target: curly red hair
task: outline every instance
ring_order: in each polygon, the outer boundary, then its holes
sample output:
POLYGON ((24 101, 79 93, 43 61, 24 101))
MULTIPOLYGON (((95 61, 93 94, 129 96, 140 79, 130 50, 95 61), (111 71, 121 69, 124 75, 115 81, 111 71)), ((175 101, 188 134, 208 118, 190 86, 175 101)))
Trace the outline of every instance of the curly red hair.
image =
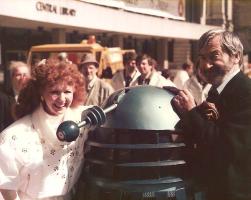
POLYGON ((74 86, 75 90, 73 95, 73 99, 72 103, 70 107, 75 107, 83 104, 86 96, 84 76, 80 73, 76 65, 68 62, 61 62, 58 60, 53 59, 49 59, 44 63, 40 64, 37 66, 33 67, 32 72, 32 76, 31 80, 27 84, 27 85, 20 93, 18 99, 18 103, 16 106, 15 113, 17 118, 24 116, 33 112, 40 104, 42 91, 48 86, 52 86, 56 84, 64 84, 74 86))

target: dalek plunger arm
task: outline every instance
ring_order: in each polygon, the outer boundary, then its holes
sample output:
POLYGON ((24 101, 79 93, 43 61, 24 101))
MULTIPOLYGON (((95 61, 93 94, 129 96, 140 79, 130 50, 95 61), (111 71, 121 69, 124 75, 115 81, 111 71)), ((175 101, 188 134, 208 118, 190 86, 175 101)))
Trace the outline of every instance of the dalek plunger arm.
POLYGON ((116 108, 118 104, 115 103, 108 107, 104 109, 98 106, 93 106, 82 112, 82 116, 81 117, 82 121, 78 123, 76 123, 73 121, 65 121, 61 123, 57 129, 56 133, 57 137, 60 141, 72 142, 72 141, 76 140, 79 135, 81 126, 82 127, 86 127, 90 130, 92 130, 98 126, 100 126, 105 123, 106 119, 106 113, 108 113, 112 111, 116 108))

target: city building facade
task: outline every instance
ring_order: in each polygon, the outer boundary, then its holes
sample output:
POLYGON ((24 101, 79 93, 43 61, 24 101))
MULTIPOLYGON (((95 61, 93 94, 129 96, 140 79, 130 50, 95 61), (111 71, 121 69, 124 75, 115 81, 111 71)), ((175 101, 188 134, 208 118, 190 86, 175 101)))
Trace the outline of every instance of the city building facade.
MULTIPOLYGON (((189 60, 195 61, 197 49, 197 41, 202 33, 210 29, 220 27, 233 30, 234 26, 233 13, 233 6, 240 5, 241 0, 131 0, 55 0, 51 1, 47 0, 1 0, 0 13, 0 58, 1 70, 6 71, 10 60, 26 60, 27 54, 31 46, 39 44, 56 43, 78 43, 85 39, 90 35, 95 35, 97 42, 104 46, 118 46, 122 48, 133 48, 139 53, 147 53, 156 59, 161 67, 179 67, 184 61, 189 60)), ((244 30, 236 26, 241 34, 248 35, 248 28, 244 30)), ((236 22, 241 25, 241 15, 236 22)))

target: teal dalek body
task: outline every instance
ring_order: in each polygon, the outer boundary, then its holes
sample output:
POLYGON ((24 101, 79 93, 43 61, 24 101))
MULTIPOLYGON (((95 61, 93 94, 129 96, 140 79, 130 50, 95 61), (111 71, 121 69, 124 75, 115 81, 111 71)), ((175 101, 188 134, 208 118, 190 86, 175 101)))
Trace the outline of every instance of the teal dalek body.
POLYGON ((110 96, 103 105, 103 110, 116 104, 116 108, 106 114, 104 124, 91 131, 85 145, 85 161, 81 178, 82 185, 80 189, 83 193, 82 199, 98 200, 99 199, 121 199, 125 200, 148 199, 169 199, 186 200, 187 196, 186 179, 188 179, 186 155, 187 148, 183 140, 182 131, 174 129, 179 119, 178 115, 174 111, 172 107, 172 99, 174 95, 170 92, 161 88, 150 86, 138 86, 117 91, 110 96))

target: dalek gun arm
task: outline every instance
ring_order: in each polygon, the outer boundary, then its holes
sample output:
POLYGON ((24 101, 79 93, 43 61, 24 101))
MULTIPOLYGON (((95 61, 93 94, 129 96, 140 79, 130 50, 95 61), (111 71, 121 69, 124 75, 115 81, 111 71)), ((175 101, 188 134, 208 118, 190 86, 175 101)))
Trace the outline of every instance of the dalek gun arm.
POLYGON ((72 141, 76 140, 79 135, 81 126, 82 127, 84 127, 90 130, 92 130, 100 126, 105 123, 106 119, 106 114, 112 111, 116 108, 118 104, 116 103, 115 103, 111 105, 104 109, 98 106, 93 106, 82 112, 81 118, 81 122, 77 123, 73 122, 75 121, 70 121, 70 120, 62 122, 57 129, 56 133, 57 137, 60 141, 72 142, 72 141))

